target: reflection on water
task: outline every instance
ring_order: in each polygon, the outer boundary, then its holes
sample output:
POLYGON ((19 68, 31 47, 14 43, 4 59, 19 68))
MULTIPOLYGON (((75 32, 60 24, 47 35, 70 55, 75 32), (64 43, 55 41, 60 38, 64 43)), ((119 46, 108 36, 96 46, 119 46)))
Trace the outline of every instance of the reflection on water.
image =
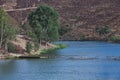
POLYGON ((15 64, 13 60, 8 60, 10 61, 1 61, 0 66, 0 74, 7 74, 5 73, 9 74, 13 71, 14 71, 16 67, 15 68, 15 64))
POLYGON ((70 47, 61 50, 57 50, 52 52, 46 55, 50 57, 49 59, 35 59, 11 60, 1 60, 0 63, 0 80, 119 80, 120 78, 120 61, 118 60, 114 60, 111 58, 116 58, 116 56, 119 60, 120 52, 120 45, 118 44, 109 43, 101 42, 68 42, 64 41, 66 42, 56 42, 59 43, 63 43, 68 45, 70 47))

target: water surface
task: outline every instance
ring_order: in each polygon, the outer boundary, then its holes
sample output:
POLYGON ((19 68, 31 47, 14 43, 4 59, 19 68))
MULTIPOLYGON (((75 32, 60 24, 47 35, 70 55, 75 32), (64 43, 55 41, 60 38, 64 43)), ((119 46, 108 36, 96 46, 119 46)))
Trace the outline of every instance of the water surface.
POLYGON ((115 57, 119 57, 120 55, 120 44, 111 43, 103 42, 95 42, 90 41, 80 42, 75 41, 77 42, 71 41, 73 42, 65 41, 63 42, 56 42, 59 43, 67 44, 69 47, 66 48, 61 50, 54 51, 50 53, 49 52, 50 59, 31 59, 13 60, 1 60, 0 63, 0 80, 119 80, 120 78, 120 61, 118 60, 113 60, 108 58, 115 57))

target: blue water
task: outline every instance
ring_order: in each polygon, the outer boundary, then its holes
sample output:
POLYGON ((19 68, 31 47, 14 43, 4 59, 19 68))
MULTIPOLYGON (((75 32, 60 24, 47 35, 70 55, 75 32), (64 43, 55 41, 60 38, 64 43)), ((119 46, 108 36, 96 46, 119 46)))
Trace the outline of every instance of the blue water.
POLYGON ((66 41, 62 42, 56 42, 66 44, 68 45, 68 47, 64 49, 54 51, 48 54, 52 57, 48 59, 28 59, 10 60, 0 60, 0 80, 120 80, 120 61, 118 60, 107 59, 109 58, 107 57, 119 57, 120 55, 120 44, 111 43, 103 42, 95 42, 89 41, 81 42, 75 41, 69 42, 70 41, 66 41), (88 59, 90 58, 95 58, 93 59, 88 59))

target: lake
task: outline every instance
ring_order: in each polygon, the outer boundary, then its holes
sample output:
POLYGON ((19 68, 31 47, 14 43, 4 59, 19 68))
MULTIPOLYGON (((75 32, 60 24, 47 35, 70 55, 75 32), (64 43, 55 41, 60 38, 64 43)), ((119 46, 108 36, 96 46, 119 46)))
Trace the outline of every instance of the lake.
POLYGON ((62 42, 57 42, 57 44, 61 43, 63 44, 67 44, 68 46, 67 48, 50 52, 50 53, 45 55, 50 56, 50 58, 48 59, 27 59, 9 60, 0 60, 0 80, 120 80, 120 61, 118 60, 114 60, 110 57, 119 57, 120 55, 120 44, 104 42, 90 41, 86 41, 82 42, 78 41, 60 41, 62 42))

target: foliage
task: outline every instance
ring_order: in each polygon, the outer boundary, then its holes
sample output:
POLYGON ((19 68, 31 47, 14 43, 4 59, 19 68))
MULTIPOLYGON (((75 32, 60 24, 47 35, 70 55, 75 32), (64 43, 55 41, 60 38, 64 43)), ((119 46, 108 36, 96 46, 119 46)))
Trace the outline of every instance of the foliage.
POLYGON ((49 53, 57 49, 55 48, 49 48, 51 49, 46 49, 42 50, 40 54, 44 54, 49 53))
POLYGON ((39 48, 40 47, 38 43, 34 43, 34 49, 36 52, 39 48))
POLYGON ((17 33, 19 32, 17 26, 18 26, 14 19, 11 18, 4 10, 0 8, 0 48, 3 47, 5 47, 6 51, 8 48, 8 42, 11 40, 15 39, 17 33))
POLYGON ((5 29, 6 31, 6 33, 4 34, 9 40, 13 40, 16 36, 16 35, 18 32, 17 28, 10 26, 5 29))
POLYGON ((67 47, 67 45, 63 44, 56 44, 56 47, 55 48, 45 49, 41 51, 41 54, 45 54, 52 51, 59 49, 62 49, 67 47))
MULTIPOLYGON (((34 49, 36 52, 39 48, 39 46, 36 35, 33 31, 31 27, 27 21, 22 27, 25 31, 26 33, 25 34, 30 37, 32 41, 34 44, 34 49)), ((28 51, 29 53, 29 50, 28 51)))
POLYGON ((27 22, 22 26, 22 30, 23 28, 25 30, 25 34, 30 37, 32 38, 33 42, 36 42, 37 38, 36 40, 36 36, 28 22, 27 22))
POLYGON ((39 43, 43 40, 46 41, 53 41, 58 40, 59 36, 58 32, 59 26, 59 16, 58 12, 51 7, 46 5, 42 5, 38 7, 37 10, 31 13, 28 18, 30 26, 32 27, 32 29, 36 36, 39 43))
POLYGON ((8 52, 16 53, 16 46, 12 43, 9 42, 8 45, 8 52))
POLYGON ((99 34, 100 35, 104 35, 110 33, 110 31, 111 31, 109 26, 104 26, 106 27, 100 27, 96 28, 96 30, 99 34))
POLYGON ((58 49, 62 49, 67 47, 67 45, 65 44, 56 44, 57 48, 58 49))
POLYGON ((80 41, 81 41, 85 40, 85 35, 81 34, 80 34, 79 38, 80 36, 80 41))
POLYGON ((31 33, 32 28, 30 26, 28 22, 27 22, 22 25, 22 29, 26 30, 25 31, 26 36, 30 31, 31 33))
POLYGON ((68 32, 70 29, 64 28, 60 28, 59 31, 59 33, 61 36, 68 32))
POLYGON ((120 36, 112 36, 108 39, 111 41, 117 42, 120 41, 120 36))
POLYGON ((10 58, 10 60, 13 59, 17 58, 19 57, 11 56, 10 55, 5 58, 9 60, 10 58))
POLYGON ((29 42, 27 42, 26 45, 26 52, 29 53, 31 52, 32 48, 32 44, 29 42))

